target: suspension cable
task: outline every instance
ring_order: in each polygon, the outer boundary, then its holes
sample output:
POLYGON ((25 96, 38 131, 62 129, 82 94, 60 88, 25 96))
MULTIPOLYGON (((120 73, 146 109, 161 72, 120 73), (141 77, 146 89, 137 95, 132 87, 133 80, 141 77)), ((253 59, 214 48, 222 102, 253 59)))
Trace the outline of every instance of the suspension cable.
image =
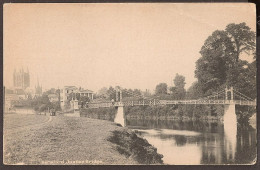
POLYGON ((238 91, 234 90, 234 91, 238 93, 246 98, 248 99, 246 100, 252 100, 253 102, 253 99, 243 94, 238 91))

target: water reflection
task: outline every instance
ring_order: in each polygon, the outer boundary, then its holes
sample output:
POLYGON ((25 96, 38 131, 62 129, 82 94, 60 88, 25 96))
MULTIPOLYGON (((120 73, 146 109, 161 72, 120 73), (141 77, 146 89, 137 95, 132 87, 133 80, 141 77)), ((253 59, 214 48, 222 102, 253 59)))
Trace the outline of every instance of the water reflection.
POLYGON ((219 122, 182 121, 166 120, 134 120, 136 119, 128 120, 127 118, 125 125, 133 129, 137 129, 142 136, 158 149, 158 152, 164 155, 164 163, 169 164, 180 164, 178 165, 195 164, 252 164, 256 156, 256 130, 249 126, 239 126, 236 128, 230 128, 224 127, 223 123, 219 122))

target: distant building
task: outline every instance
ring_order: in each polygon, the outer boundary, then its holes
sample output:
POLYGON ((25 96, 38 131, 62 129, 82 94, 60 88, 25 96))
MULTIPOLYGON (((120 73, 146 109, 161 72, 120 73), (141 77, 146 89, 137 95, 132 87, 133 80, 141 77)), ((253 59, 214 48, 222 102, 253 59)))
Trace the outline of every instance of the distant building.
POLYGON ((15 84, 13 84, 15 88, 19 88, 24 90, 25 89, 28 87, 30 87, 30 76, 28 68, 27 69, 26 73, 23 69, 23 68, 21 69, 17 72, 18 71, 14 70, 13 77, 13 83, 15 84))
POLYGON ((12 94, 16 94, 19 98, 20 99, 26 99, 29 97, 27 96, 32 96, 33 92, 31 88, 30 90, 30 74, 28 68, 27 69, 25 72, 23 68, 17 71, 16 68, 13 73, 13 87, 6 89, 6 93, 12 94))
POLYGON ((78 88, 74 86, 64 86, 64 88, 60 90, 60 104, 62 109, 64 109, 67 101, 68 101, 69 97, 69 94, 73 92, 76 92, 78 88))
POLYGON ((79 96, 86 96, 91 100, 93 100, 93 91, 89 90, 80 90, 77 92, 81 95, 79 96))
POLYGON ((38 79, 37 81, 37 86, 35 86, 35 95, 34 93, 35 97, 37 97, 42 95, 42 86, 40 86, 38 79))
POLYGON ((71 93, 78 94, 80 95, 78 96, 86 96, 91 100, 93 100, 93 91, 89 90, 85 90, 81 88, 77 88, 76 86, 64 86, 64 88, 60 90, 60 101, 61 107, 63 110, 66 104, 69 99, 69 97, 71 93))

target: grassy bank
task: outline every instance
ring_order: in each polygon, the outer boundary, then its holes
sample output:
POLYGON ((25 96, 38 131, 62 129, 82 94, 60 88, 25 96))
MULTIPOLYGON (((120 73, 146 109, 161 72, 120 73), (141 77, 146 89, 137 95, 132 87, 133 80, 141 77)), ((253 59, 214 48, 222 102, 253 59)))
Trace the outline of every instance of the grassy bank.
POLYGON ((147 140, 144 139, 139 137, 132 131, 126 129, 123 129, 119 130, 113 131, 113 135, 107 139, 111 142, 117 144, 117 146, 116 147, 119 153, 123 154, 128 157, 131 157, 139 163, 142 164, 161 164, 163 163, 162 159, 163 155, 157 153, 157 149, 150 144, 149 144, 147 140))
MULTIPOLYGON (((55 116, 52 120, 39 126, 31 127, 33 126, 24 126, 24 129, 19 128, 19 133, 16 133, 15 128, 12 128, 12 132, 10 131, 4 132, 4 163, 7 164, 82 164, 125 164, 160 163, 160 161, 155 149, 151 149, 154 151, 149 151, 149 148, 152 148, 146 141, 132 134, 132 138, 128 136, 129 132, 125 128, 117 126, 115 123, 107 121, 91 119, 83 117, 75 117, 55 116), (122 143, 129 143, 131 147, 143 148, 144 154, 148 154, 147 159, 143 161, 139 160, 140 156, 136 151, 126 148, 127 154, 123 153, 118 150, 122 143)), ((16 119, 18 123, 21 118, 17 115, 11 119, 16 119)), ((5 121, 9 122, 13 121, 7 117, 5 121)), ((30 115, 25 120, 31 120, 30 115)), ((37 115, 42 117, 44 115, 37 115)), ((31 115, 33 117, 36 115, 31 115)))

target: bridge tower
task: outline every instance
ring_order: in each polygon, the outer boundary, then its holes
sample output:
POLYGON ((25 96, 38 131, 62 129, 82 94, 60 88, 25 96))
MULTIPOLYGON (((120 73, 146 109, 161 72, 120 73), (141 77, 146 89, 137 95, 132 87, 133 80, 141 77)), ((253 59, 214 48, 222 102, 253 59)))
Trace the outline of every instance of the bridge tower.
POLYGON ((122 90, 120 88, 116 88, 116 102, 121 102, 122 100, 122 90))
POLYGON ((233 87, 228 87, 230 88, 226 87, 225 90, 225 100, 229 100, 233 102, 234 98, 234 94, 233 87))

